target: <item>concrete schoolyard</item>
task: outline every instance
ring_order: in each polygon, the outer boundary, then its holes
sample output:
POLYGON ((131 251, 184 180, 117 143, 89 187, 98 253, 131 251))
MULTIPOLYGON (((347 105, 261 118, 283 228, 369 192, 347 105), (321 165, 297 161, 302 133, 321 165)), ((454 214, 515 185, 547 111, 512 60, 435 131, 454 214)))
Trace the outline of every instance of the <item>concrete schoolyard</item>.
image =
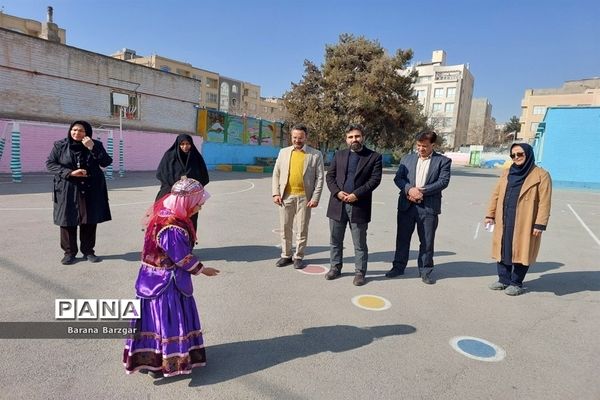
MULTIPOLYGON (((373 219, 368 232, 370 254, 367 286, 353 287, 353 246, 347 233, 344 274, 339 280, 326 281, 317 266, 329 267, 329 226, 325 215, 329 192, 325 187, 322 201, 312 215, 306 259, 315 275, 273 266, 279 256, 278 215, 270 193, 270 175, 212 171, 208 190, 212 196, 200 213, 197 254, 206 265, 221 269, 219 277, 194 277, 195 297, 203 324, 208 363, 190 375, 154 381, 143 374, 126 375, 121 362, 123 339, 0 339, 4 361, 0 381, 0 398, 7 399, 257 399, 599 399, 600 311, 600 192, 554 189, 552 212, 538 260, 525 279, 526 293, 515 298, 486 288, 496 279, 494 262, 490 258, 491 235, 481 226, 488 198, 500 171, 456 167, 445 195, 436 238, 436 285, 423 285, 416 272, 417 237, 415 232, 407 274, 391 280, 382 276, 391 266, 395 242, 397 190, 393 182, 394 169, 385 169, 381 186, 374 193, 373 219), (450 342, 460 336, 480 338, 498 347, 463 342, 479 351, 480 359, 470 358, 456 351, 450 342), (358 295, 380 296, 391 307, 375 311, 357 307, 351 300, 358 295), (488 349, 505 356, 492 363, 488 349)), ((22 184, 11 183, 9 175, 0 175, 0 273, 0 321, 53 322, 55 298, 133 298, 142 242, 141 219, 159 189, 153 173, 135 172, 108 182, 113 220, 99 225, 96 252, 104 260, 96 265, 82 260, 71 266, 61 266, 58 228, 52 224, 51 175, 25 175, 22 184)), ((362 304, 379 304, 375 297, 362 304)))

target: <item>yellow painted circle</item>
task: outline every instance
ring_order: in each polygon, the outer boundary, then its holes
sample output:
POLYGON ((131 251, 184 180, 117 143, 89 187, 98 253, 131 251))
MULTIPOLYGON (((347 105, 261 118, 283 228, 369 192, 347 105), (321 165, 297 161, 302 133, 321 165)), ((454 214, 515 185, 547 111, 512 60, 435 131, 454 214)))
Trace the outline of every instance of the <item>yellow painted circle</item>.
POLYGON ((362 306, 368 308, 372 308, 376 309, 383 308, 385 304, 385 303, 382 299, 371 296, 363 296, 358 299, 358 303, 362 306))
POLYGON ((374 295, 360 295, 353 298, 352 299, 353 304, 360 308, 367 310, 374 311, 381 311, 389 309, 391 307, 391 303, 386 299, 382 297, 374 295))

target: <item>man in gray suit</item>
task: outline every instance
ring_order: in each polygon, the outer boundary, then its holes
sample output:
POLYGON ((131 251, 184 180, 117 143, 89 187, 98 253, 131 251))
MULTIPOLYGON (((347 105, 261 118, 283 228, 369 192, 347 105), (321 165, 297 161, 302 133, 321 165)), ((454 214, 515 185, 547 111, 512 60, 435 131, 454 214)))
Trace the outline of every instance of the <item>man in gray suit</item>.
POLYGON ((398 202, 396 246, 392 269, 386 273, 386 277, 392 278, 403 274, 408 261, 411 238, 416 224, 420 242, 418 260, 419 275, 424 283, 429 284, 436 283, 431 274, 434 266, 433 261, 435 233, 438 225, 438 216, 441 212, 442 191, 448 186, 451 174, 451 159, 433 151, 433 147, 437 139, 435 131, 425 131, 418 134, 416 138, 416 153, 412 153, 403 157, 394 179, 395 184, 400 190, 398 202))
POLYGON ((307 127, 299 124, 293 126, 291 132, 292 146, 281 149, 277 158, 272 177, 272 196, 274 204, 279 206, 281 237, 281 257, 276 263, 276 267, 282 267, 293 263, 295 269, 300 269, 304 267, 303 260, 307 242, 309 222, 311 214, 311 209, 318 206, 323 186, 324 176, 324 164, 321 152, 307 145, 307 127), (296 251, 292 258, 292 238, 294 221, 296 221, 296 251))

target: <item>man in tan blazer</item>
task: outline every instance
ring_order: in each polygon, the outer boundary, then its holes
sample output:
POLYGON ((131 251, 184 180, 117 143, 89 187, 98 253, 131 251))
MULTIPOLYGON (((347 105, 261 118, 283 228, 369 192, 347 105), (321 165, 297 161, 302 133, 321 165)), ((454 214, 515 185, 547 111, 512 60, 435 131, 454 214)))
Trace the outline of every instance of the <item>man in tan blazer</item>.
POLYGON ((295 269, 303 268, 304 251, 306 247, 311 209, 318 206, 324 181, 324 164, 321 152, 307 145, 307 127, 299 124, 293 126, 291 132, 292 146, 281 149, 275 164, 272 179, 272 195, 273 201, 279 208, 281 239, 281 257, 276 263, 276 267, 282 267, 293 263, 295 269), (296 250, 292 258, 292 235, 294 220, 296 221, 296 250))

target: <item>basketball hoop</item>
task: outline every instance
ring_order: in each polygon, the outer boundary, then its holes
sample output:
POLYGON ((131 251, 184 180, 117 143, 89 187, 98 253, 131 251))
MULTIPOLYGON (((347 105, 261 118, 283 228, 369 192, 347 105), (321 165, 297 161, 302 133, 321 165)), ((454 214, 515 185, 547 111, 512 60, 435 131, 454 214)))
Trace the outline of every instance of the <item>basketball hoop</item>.
POLYGON ((129 106, 125 108, 125 115, 126 119, 135 119, 135 113, 137 109, 137 107, 135 106, 129 106))

